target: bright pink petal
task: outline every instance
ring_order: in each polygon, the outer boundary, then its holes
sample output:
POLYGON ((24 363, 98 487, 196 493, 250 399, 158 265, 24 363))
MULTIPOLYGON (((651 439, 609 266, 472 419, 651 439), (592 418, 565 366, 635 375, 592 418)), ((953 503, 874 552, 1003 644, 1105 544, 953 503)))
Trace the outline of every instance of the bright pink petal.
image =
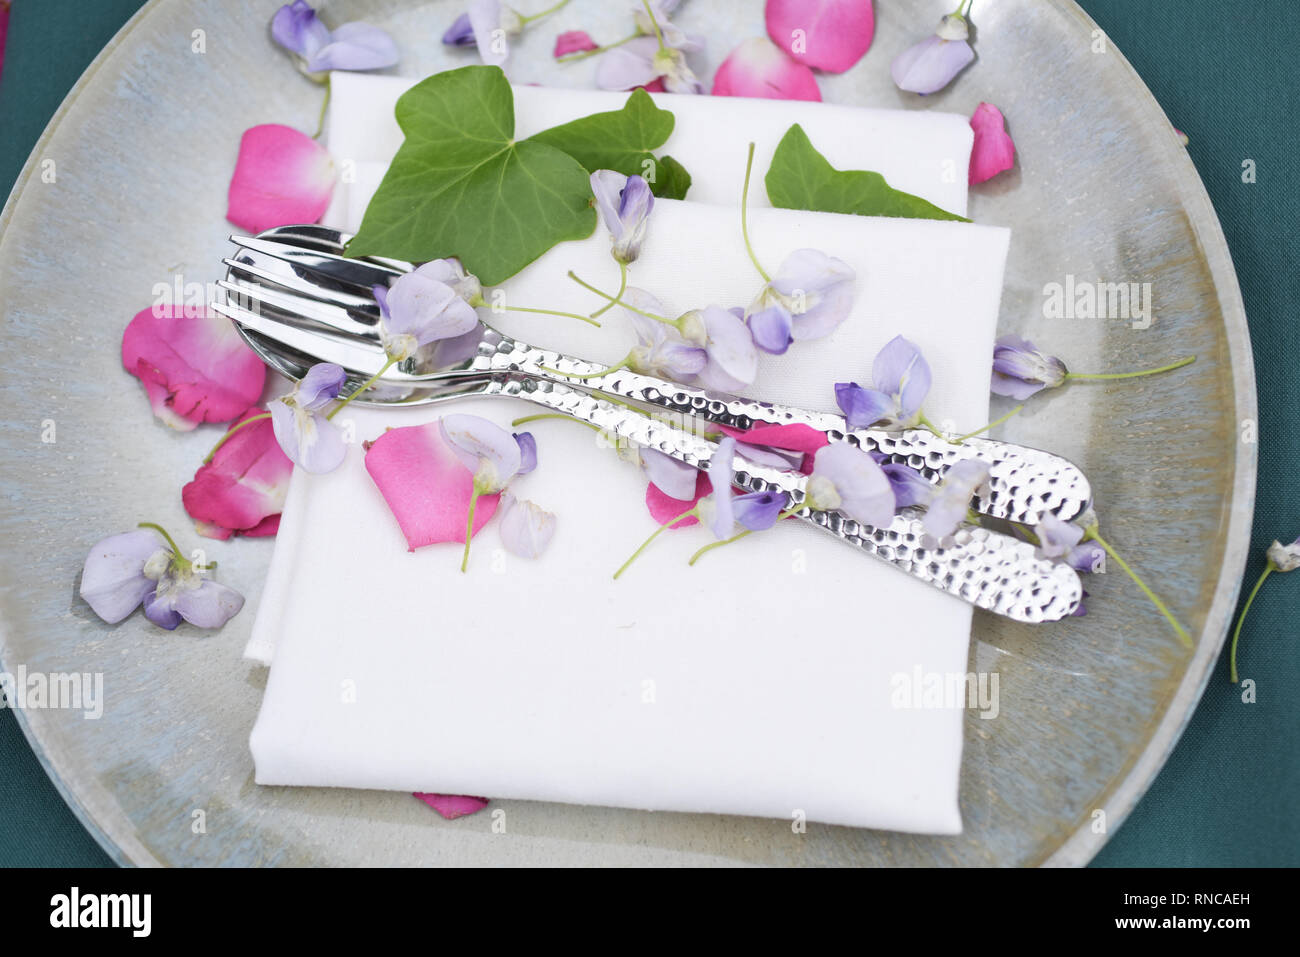
POLYGON ((997 107, 988 103, 980 103, 969 122, 975 132, 969 171, 969 181, 972 185, 984 182, 1004 171, 1013 167, 1015 162, 1015 144, 1005 128, 1004 116, 997 107))
POLYGON ((237 164, 229 187, 227 220, 254 233, 278 226, 317 222, 324 213, 332 196, 335 179, 333 162, 327 150, 312 138, 289 127, 269 123, 245 131, 241 140, 237 164))
MULTIPOLYGON (((398 522, 411 550, 434 543, 464 542, 469 507, 473 489, 473 477, 442 437, 439 420, 424 425, 390 429, 369 445, 365 457, 366 467, 398 522)), ((474 534, 478 533, 496 511, 499 495, 479 496, 475 509, 474 534)))
POLYGON ((239 336, 230 320, 201 308, 156 306, 139 312, 129 323, 122 337, 122 366, 142 381, 155 415, 174 428, 188 432, 201 422, 229 422, 260 399, 265 380, 265 366, 239 336))
POLYGON ((651 93, 662 92, 666 92, 666 88, 661 77, 654 80, 639 87, 639 88, 651 93))
MULTIPOLYGON (((690 510, 702 498, 710 493, 712 488, 705 472, 701 471, 697 478, 694 498, 689 502, 670 497, 653 484, 647 484, 646 504, 651 515, 659 525, 669 524, 684 512, 690 510)), ((697 518, 691 517, 672 525, 672 529, 686 528, 699 523, 697 518)))
MULTIPOLYGON (((214 538, 228 538, 230 533, 263 535, 274 534, 268 523, 274 517, 278 529, 278 517, 283 507, 293 466, 276 441, 270 419, 264 419, 240 428, 220 447, 210 463, 201 466, 192 481, 182 489, 182 500, 187 512, 195 521, 199 534, 214 538)), ((239 421, 262 414, 264 410, 255 407, 247 410, 239 421)))
POLYGON ((766 38, 756 37, 742 42, 719 67, 715 75, 712 93, 717 96, 739 96, 760 98, 820 101, 821 95, 814 75, 808 66, 793 59, 766 38))
POLYGON ((799 452, 812 456, 830 442, 825 433, 803 424, 773 424, 759 423, 747 431, 733 428, 723 425, 717 425, 720 432, 735 438, 744 444, 763 445, 773 448, 799 452))
POLYGON ((475 813, 488 805, 489 799, 480 797, 449 795, 415 792, 414 796, 421 800, 440 814, 444 818, 450 820, 475 813))
POLYGON ((795 59, 809 66, 835 73, 843 72, 853 66, 869 50, 874 34, 874 12, 871 0, 766 0, 766 29, 773 42, 795 59))
POLYGON ((574 53, 595 50, 599 48, 592 38, 583 30, 574 30, 559 34, 556 39, 553 56, 559 58, 574 53))

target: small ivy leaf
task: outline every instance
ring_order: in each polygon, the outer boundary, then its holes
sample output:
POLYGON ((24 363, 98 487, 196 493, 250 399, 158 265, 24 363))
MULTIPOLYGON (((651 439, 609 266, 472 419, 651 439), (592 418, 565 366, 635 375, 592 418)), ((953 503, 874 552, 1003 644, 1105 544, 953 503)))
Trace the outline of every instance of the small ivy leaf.
POLYGON ((765 180, 769 198, 774 207, 886 217, 970 222, 965 218, 948 212, 917 196, 893 189, 881 174, 868 171, 843 171, 835 169, 813 146, 801 126, 794 123, 778 145, 765 180))
POLYGON ((546 130, 531 137, 529 142, 541 142, 568 153, 590 172, 608 168, 626 175, 639 175, 646 179, 657 197, 683 199, 692 179, 683 166, 671 157, 656 158, 652 151, 666 142, 674 129, 675 117, 670 111, 658 108, 649 94, 642 89, 632 91, 623 108, 581 118, 546 130))
POLYGON ((486 285, 495 285, 515 274, 559 242, 590 237, 596 225, 588 172, 575 158, 535 137, 516 143, 513 92, 500 67, 474 65, 433 75, 402 95, 396 106, 396 118, 406 137, 366 211, 360 231, 348 246, 350 256, 378 255, 418 262, 455 256, 486 285))

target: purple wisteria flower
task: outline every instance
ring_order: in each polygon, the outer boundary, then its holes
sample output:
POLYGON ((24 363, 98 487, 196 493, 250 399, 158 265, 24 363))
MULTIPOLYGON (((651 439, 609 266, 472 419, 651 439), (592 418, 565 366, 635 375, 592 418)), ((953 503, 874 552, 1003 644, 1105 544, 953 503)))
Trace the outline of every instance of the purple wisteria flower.
POLYGON ((720 441, 708 467, 708 476, 713 489, 712 493, 700 502, 700 517, 719 541, 732 537, 738 523, 751 532, 770 529, 788 504, 788 496, 783 492, 763 492, 734 495, 732 490, 733 462, 736 455, 737 444, 735 438, 727 437, 720 441))
MULTIPOLYGON (((703 345, 689 342, 671 325, 626 309, 624 313, 639 340, 626 359, 629 368, 638 373, 685 382, 703 371, 708 361, 708 354, 703 345)), ((629 287, 622 297, 623 301, 645 312, 662 316, 664 307, 657 299, 641 290, 629 287)))
POLYGON ((743 310, 736 308, 728 310, 714 304, 688 315, 688 325, 702 331, 706 362, 695 381, 706 388, 724 391, 737 391, 754 382, 758 371, 758 353, 752 336, 744 321, 743 310))
POLYGON ((528 439, 522 440, 491 422, 478 416, 462 414, 444 416, 440 421, 442 435, 456 456, 474 475, 474 490, 477 495, 490 495, 503 491, 512 479, 523 470, 529 459, 536 465, 535 443, 530 433, 520 433, 528 439), (526 457, 525 446, 532 447, 526 457))
POLYGON ((620 443, 617 448, 619 457, 642 468, 648 480, 669 498, 688 502, 694 500, 699 470, 693 466, 657 450, 633 444, 620 443))
POLYGON ((317 363, 311 367, 290 393, 279 397, 268 404, 275 438, 287 457, 307 472, 321 474, 332 471, 340 465, 346 454, 346 443, 342 430, 328 418, 325 409, 337 399, 347 377, 342 367, 331 363, 317 363))
POLYGON ((155 624, 169 630, 175 629, 183 620, 202 628, 219 628, 242 608, 245 599, 238 591, 206 578, 206 569, 176 555, 171 543, 152 530, 143 528, 103 539, 92 548, 84 564, 80 593, 99 617, 112 624, 124 619, 143 603, 146 616, 155 624))
POLYGON ((919 419, 921 408, 931 386, 931 371, 919 348, 902 336, 897 336, 882 348, 875 358, 872 371, 872 388, 866 388, 855 383, 837 383, 835 387, 836 399, 851 429, 866 428, 878 424, 887 429, 909 428, 919 419))
POLYGON ((678 0, 653 0, 649 5, 654 15, 652 20, 641 6, 634 13, 640 37, 609 50, 602 55, 596 73, 596 86, 609 90, 627 90, 650 84, 661 78, 666 91, 676 93, 700 94, 705 90, 689 60, 696 55, 703 56, 705 49, 705 38, 685 34, 668 20, 678 5, 678 0), (661 34, 663 39, 662 48, 659 39, 661 34))
POLYGON ((639 175, 628 176, 611 170, 597 170, 590 178, 598 212, 612 239, 612 253, 616 261, 627 264, 637 260, 647 231, 648 219, 654 204, 654 197, 647 181, 639 175))
POLYGON ((988 479, 990 467, 987 463, 977 459, 966 459, 955 464, 948 469, 942 482, 931 492, 922 524, 926 534, 936 539, 943 539, 952 534, 967 517, 972 499, 976 492, 988 479))
POLYGON ((523 21, 515 11, 502 5, 498 0, 470 0, 466 14, 481 60, 484 64, 504 67, 510 55, 509 37, 518 35, 523 30, 523 21))
POLYGON ((516 499, 510 492, 504 492, 500 502, 499 534, 503 545, 510 553, 522 558, 535 559, 546 549, 554 535, 557 521, 555 515, 528 501, 516 499))
POLYGON ((896 501, 896 508, 900 509, 912 506, 927 506, 931 502, 935 488, 919 471, 899 462, 884 462, 881 466, 893 489, 896 501))
POLYGON ((1285 545, 1278 541, 1274 541, 1267 551, 1267 557, 1269 561, 1276 570, 1282 572, 1290 572, 1300 567, 1300 537, 1294 541, 1285 545))
POLYGON ((1006 335, 997 340, 994 351, 991 390, 994 394, 1025 400, 1045 388, 1055 388, 1064 384, 1067 379, 1068 371, 1064 363, 1057 357, 1044 354, 1032 342, 1014 335, 1006 335))
POLYGON ((474 46, 476 42, 474 30, 468 12, 460 14, 443 35, 440 41, 445 45, 460 47, 474 46))
POLYGON ((891 73, 895 83, 901 90, 927 95, 937 92, 945 87, 967 66, 973 61, 975 55, 969 43, 969 23, 958 12, 944 16, 935 34, 897 55, 891 63, 891 73))
POLYGON ((768 353, 783 354, 794 340, 811 340, 827 336, 842 323, 852 310, 856 272, 843 261, 812 249, 799 249, 789 255, 746 312, 746 319, 756 345, 768 353))
POLYGON ((386 68, 398 62, 399 57, 396 45, 387 32, 362 22, 347 23, 332 31, 327 28, 310 5, 302 0, 278 8, 271 22, 272 39, 297 57, 300 68, 309 75, 335 70, 362 71, 386 68))
POLYGON ((524 475, 533 471, 538 465, 536 438, 529 432, 512 434, 520 451, 520 465, 517 474, 524 475))
POLYGON ((1095 541, 1082 542, 1085 530, 1077 524, 1063 521, 1051 513, 1044 513, 1034 529, 1039 545, 1037 557, 1064 561, 1081 573, 1093 573, 1103 570, 1106 556, 1105 550, 1095 541))
POLYGON ((434 260, 398 278, 391 287, 375 286, 372 291, 380 308, 382 341, 389 358, 406 359, 420 347, 436 341, 458 338, 472 333, 478 325, 478 318, 471 301, 481 302, 481 290, 475 277, 467 275, 456 260, 434 260))
POLYGON ((812 472, 807 484, 806 505, 817 510, 838 510, 859 522, 874 527, 884 527, 891 523, 897 507, 894 489, 882 468, 870 454, 862 449, 844 442, 834 442, 817 451, 812 472))

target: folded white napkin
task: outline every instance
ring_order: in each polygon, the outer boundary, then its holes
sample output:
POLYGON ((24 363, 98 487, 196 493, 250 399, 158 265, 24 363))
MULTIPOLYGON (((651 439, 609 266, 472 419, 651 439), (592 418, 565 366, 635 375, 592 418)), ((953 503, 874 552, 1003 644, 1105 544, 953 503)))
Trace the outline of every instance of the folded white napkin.
MULTIPOLYGON (((248 655, 274 662, 251 743, 258 783, 397 789, 667 810, 744 814, 930 833, 960 832, 957 793, 963 711, 896 707, 900 678, 966 673, 971 608, 800 523, 790 522, 710 554, 691 569, 685 559, 711 536, 701 527, 665 533, 617 583, 610 575, 655 526, 643 503, 646 480, 580 425, 557 420, 535 423, 541 463, 514 491, 559 515, 549 552, 533 563, 506 555, 491 524, 476 538, 468 574, 458 573, 459 545, 431 546, 412 553, 362 463, 361 441, 454 411, 476 413, 504 425, 539 408, 498 397, 407 410, 348 409, 358 442, 339 471, 322 477, 295 473, 248 655)), ((797 344, 783 357, 764 356, 753 393, 778 401, 833 409, 833 382, 868 379, 875 352, 899 332, 921 345, 934 371, 928 415, 971 430, 987 421, 988 375, 1009 232, 987 226, 758 209, 750 216, 754 246, 769 271, 797 247, 814 247, 846 260, 858 273, 852 316, 827 340, 797 344)), ((656 205, 642 257, 631 267, 631 283, 660 295, 672 312, 709 304, 744 305, 761 283, 742 246, 737 209, 666 200, 656 205)), ((586 313, 601 302, 564 277, 569 269, 610 290, 618 279, 603 229, 586 241, 559 245, 504 286, 509 303, 586 313)), ((615 310, 600 331, 570 319, 483 313, 494 325, 523 340, 606 362, 623 356, 633 338, 615 310)))
MULTIPOLYGON (((770 206, 761 184, 778 142, 793 123, 801 124, 816 148, 837 168, 873 170, 882 174, 893 187, 919 196, 963 217, 967 209, 968 169, 973 133, 965 116, 934 112, 870 109, 822 103, 662 94, 653 94, 658 105, 675 113, 674 132, 658 153, 671 155, 686 166, 694 178, 687 198, 695 202, 736 205, 740 200, 747 143, 755 141, 756 188, 751 189, 751 206, 770 206)), ((332 74, 327 136, 330 151, 345 172, 324 222, 356 229, 368 203, 404 138, 393 115, 396 101, 415 82, 410 79, 341 72, 332 74)), ((622 108, 628 94, 604 91, 515 86, 516 138, 523 138, 556 125, 596 113, 622 108)))

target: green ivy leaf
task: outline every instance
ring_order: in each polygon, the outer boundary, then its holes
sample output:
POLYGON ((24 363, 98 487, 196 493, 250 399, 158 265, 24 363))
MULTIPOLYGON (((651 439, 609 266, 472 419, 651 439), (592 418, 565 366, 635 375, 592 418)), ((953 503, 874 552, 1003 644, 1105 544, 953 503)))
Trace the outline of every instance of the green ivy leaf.
POLYGON ((574 157, 535 138, 516 143, 513 93, 501 68, 475 65, 437 74, 414 86, 397 101, 396 118, 406 138, 365 213, 360 231, 348 246, 349 255, 377 255, 415 261, 455 256, 487 286, 509 278, 559 242, 589 237, 597 225, 588 173, 574 157))
POLYGON ((843 171, 835 169, 813 146, 802 127, 796 123, 787 132, 779 144, 765 178, 769 199, 776 207, 874 216, 968 222, 965 218, 948 212, 921 198, 892 188, 881 174, 869 171, 843 171))
POLYGON ((657 158, 652 151, 667 141, 675 126, 675 117, 671 112, 657 107, 648 93, 641 89, 633 91, 623 108, 578 119, 536 134, 531 141, 544 143, 566 152, 590 172, 607 168, 628 175, 640 175, 647 179, 655 196, 683 200, 691 183, 690 174, 672 157, 657 158))

